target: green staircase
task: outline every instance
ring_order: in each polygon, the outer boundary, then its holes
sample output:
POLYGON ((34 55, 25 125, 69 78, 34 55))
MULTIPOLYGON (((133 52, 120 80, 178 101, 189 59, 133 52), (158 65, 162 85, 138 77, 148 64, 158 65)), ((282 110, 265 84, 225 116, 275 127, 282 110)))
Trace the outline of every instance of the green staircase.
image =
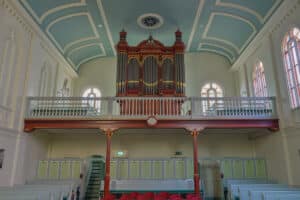
POLYGON ((88 173, 88 179, 86 189, 85 200, 99 200, 100 192, 101 181, 104 180, 105 172, 105 163, 102 156, 92 156, 89 163, 90 163, 88 173))

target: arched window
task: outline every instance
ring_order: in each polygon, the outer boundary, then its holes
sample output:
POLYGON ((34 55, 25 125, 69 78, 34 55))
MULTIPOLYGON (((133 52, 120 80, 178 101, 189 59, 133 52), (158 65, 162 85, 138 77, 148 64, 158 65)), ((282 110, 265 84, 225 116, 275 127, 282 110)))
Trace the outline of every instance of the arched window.
POLYGON ((217 83, 211 82, 204 85, 201 90, 201 97, 205 97, 210 99, 204 99, 202 102, 202 106, 203 112, 210 111, 208 110, 214 109, 215 104, 217 103, 221 103, 224 101, 218 100, 216 103, 216 99, 212 99, 215 98, 223 97, 223 90, 217 83))
POLYGON ((300 30, 297 28, 292 28, 286 35, 283 41, 283 47, 282 49, 283 53, 283 57, 287 79, 287 82, 290 99, 291 107, 294 108, 300 107, 300 53, 300 30))
POLYGON ((264 70, 263 64, 260 60, 255 66, 254 68, 253 75, 253 80, 254 96, 259 97, 267 97, 268 95, 267 87, 266 82, 264 70))
POLYGON ((82 96, 87 99, 83 100, 83 103, 88 105, 90 107, 96 108, 98 112, 101 108, 101 104, 100 99, 94 99, 97 98, 101 97, 101 93, 99 89, 95 88, 87 88, 89 89, 85 90, 82 96))

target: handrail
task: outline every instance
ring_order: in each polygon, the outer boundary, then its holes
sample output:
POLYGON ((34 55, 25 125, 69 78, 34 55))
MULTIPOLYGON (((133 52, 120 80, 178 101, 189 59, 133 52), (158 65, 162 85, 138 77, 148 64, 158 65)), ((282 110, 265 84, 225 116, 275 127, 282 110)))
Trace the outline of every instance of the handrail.
POLYGON ((150 116, 154 116, 159 119, 210 119, 208 118, 219 119, 236 118, 238 119, 243 118, 247 119, 252 118, 276 118, 277 114, 276 110, 275 97, 219 97, 215 98, 203 97, 98 97, 94 98, 80 97, 28 97, 28 105, 25 118, 30 119, 57 118, 80 118, 111 119, 145 119, 150 116))

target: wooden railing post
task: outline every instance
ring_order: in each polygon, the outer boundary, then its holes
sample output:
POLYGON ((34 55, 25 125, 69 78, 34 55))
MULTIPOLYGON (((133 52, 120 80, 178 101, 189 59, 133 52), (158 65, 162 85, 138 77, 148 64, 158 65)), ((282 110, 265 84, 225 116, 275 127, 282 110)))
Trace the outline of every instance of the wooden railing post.
POLYGON ((107 108, 108 112, 108 114, 107 112, 108 116, 112 117, 113 115, 113 109, 114 97, 109 97, 108 99, 107 97, 108 105, 108 110, 107 108))
POLYGON ((189 100, 190 100, 191 108, 190 113, 190 117, 193 119, 196 109, 195 104, 195 98, 194 97, 190 97, 189 100))
POLYGON ((270 97, 270 99, 272 106, 271 104, 272 113, 272 117, 276 117, 277 115, 277 107, 276 98, 274 97, 270 97))

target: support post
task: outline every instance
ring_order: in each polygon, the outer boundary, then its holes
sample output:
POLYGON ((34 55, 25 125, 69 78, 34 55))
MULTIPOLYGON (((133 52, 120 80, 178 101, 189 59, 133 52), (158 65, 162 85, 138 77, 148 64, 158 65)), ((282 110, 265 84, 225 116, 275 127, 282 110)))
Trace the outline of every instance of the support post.
POLYGON ((111 129, 107 129, 106 131, 105 129, 106 141, 106 155, 105 172, 104 189, 104 198, 108 197, 110 190, 110 166, 111 148, 111 138, 113 134, 113 131, 111 129))
POLYGON ((198 158, 198 147, 197 136, 199 135, 199 131, 195 129, 191 132, 191 134, 193 137, 193 155, 194 173, 194 192, 197 197, 201 200, 202 199, 200 195, 200 184, 199 186, 200 179, 199 175, 198 158))

